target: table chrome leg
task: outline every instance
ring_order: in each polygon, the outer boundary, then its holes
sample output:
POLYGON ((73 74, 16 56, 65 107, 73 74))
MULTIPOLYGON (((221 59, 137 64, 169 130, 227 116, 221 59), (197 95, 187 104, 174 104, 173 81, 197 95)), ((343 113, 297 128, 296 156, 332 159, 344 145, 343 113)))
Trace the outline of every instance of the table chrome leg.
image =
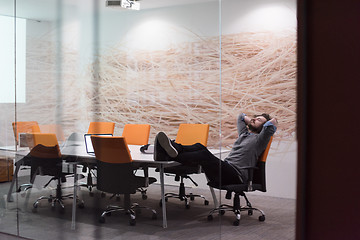
POLYGON ((161 192, 162 206, 163 222, 163 228, 167 228, 167 224, 166 211, 165 192, 164 187, 164 166, 162 163, 160 166, 160 174, 161 188, 161 192))
POLYGON ((211 194, 212 194, 212 196, 214 203, 214 208, 220 207, 219 206, 215 192, 213 188, 209 186, 211 194))
POLYGON ((78 180, 77 169, 77 163, 73 164, 74 174, 74 184, 73 197, 72 214, 72 218, 71 229, 74 230, 75 230, 76 219, 77 199, 78 180))
POLYGON ((18 176, 18 173, 20 168, 24 161, 21 159, 22 160, 18 160, 15 164, 15 170, 8 193, 7 198, 7 202, 13 202, 12 194, 14 185, 17 180, 18 176))

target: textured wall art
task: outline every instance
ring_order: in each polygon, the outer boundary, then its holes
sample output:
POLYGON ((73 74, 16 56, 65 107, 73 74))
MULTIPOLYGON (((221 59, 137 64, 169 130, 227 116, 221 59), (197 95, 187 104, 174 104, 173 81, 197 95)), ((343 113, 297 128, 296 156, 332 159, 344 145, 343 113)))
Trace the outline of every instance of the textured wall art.
POLYGON ((90 67, 90 71, 96 81, 92 86, 88 86, 86 95, 88 110, 96 109, 98 119, 117 122, 120 126, 126 123, 149 123, 152 127, 152 139, 157 131, 164 131, 175 138, 179 123, 210 123, 210 129, 209 146, 219 145, 220 140, 222 146, 230 146, 236 137, 236 119, 239 112, 245 112, 250 115, 258 113, 267 112, 279 119, 280 126, 276 136, 278 140, 293 140, 295 129, 296 95, 296 36, 294 32, 284 32, 276 34, 268 32, 262 33, 244 33, 222 36, 220 52, 219 38, 205 38, 195 42, 185 43, 165 51, 148 51, 126 52, 115 47, 109 50, 107 54, 102 55, 97 63, 90 67))
MULTIPOLYGON (((78 69, 79 51, 62 46, 62 55, 56 55, 56 43, 43 39, 29 39, 27 57, 27 103, 17 106, 18 120, 35 120, 42 124, 61 123, 66 137, 73 132, 85 132, 90 121, 116 121, 115 134, 120 134, 125 123, 151 123, 150 143, 158 131, 164 131, 175 139, 179 123, 210 123, 209 146, 230 146, 236 137, 236 119, 240 111, 250 115, 267 112, 279 119, 280 126, 276 135, 277 140, 293 142, 295 133, 296 93, 296 32, 274 33, 270 32, 256 33, 243 33, 222 36, 220 52, 219 37, 199 38, 198 41, 179 44, 167 50, 127 51, 120 45, 109 49, 100 55, 97 62, 90 65, 85 73, 78 69)), ((8 133, 8 138, 14 137, 8 133)), ((10 111, 7 115, 14 115, 10 111)), ((5 125, 10 129, 10 124, 5 125)))

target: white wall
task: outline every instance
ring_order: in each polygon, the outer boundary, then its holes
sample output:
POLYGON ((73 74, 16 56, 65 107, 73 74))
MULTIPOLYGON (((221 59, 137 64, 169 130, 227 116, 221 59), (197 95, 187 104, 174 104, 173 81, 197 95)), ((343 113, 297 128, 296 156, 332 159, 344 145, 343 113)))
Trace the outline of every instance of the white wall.
POLYGON ((229 34, 241 32, 274 31, 282 31, 287 30, 296 31, 297 20, 296 17, 296 0, 273 0, 269 1, 265 0, 254 0, 250 1, 242 0, 237 1, 235 0, 223 0, 222 9, 222 34, 229 34))
MULTIPOLYGON (((174 7, 136 11, 118 11, 113 9, 109 9, 105 12, 99 12, 98 18, 99 22, 98 28, 99 34, 99 41, 95 44, 103 51, 115 45, 121 49, 126 49, 130 51, 138 49, 154 50, 165 49, 182 42, 195 41, 202 37, 213 36, 218 36, 221 30, 221 34, 230 34, 242 32, 271 31, 282 31, 287 30, 296 31, 296 0, 256 0, 252 1, 244 0, 223 0, 221 5, 217 2, 211 2, 207 3, 195 4, 174 7)), ((92 54, 94 47, 93 37, 94 31, 94 26, 93 11, 89 2, 74 12, 73 8, 69 14, 65 11, 64 16, 64 29, 67 29, 62 40, 70 42, 69 44, 79 46, 84 57, 92 59, 92 54)))

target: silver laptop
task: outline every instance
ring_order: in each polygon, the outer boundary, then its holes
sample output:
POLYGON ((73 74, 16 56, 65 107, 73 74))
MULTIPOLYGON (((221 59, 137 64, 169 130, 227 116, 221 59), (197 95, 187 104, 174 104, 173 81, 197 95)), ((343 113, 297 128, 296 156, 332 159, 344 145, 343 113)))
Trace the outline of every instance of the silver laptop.
POLYGON ((95 135, 98 136, 114 136, 111 134, 84 134, 86 150, 88 154, 92 155, 96 154, 94 152, 93 144, 92 146, 91 136, 95 135))

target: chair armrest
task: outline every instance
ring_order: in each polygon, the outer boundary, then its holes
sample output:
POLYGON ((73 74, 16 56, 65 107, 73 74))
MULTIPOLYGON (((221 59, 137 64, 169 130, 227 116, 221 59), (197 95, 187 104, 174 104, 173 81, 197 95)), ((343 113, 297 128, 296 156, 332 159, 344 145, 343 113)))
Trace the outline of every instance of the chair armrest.
POLYGON ((247 190, 249 191, 253 191, 253 174, 255 169, 258 169, 258 167, 247 166, 241 167, 235 170, 242 169, 247 169, 248 171, 248 180, 247 184, 248 184, 247 190))
POLYGON ((142 167, 143 173, 144 171, 145 183, 145 187, 148 187, 149 185, 149 176, 148 167, 142 167))
POLYGON ((242 167, 238 167, 238 169, 258 169, 258 167, 246 166, 242 167))
POLYGON ((202 165, 198 165, 198 174, 199 174, 204 172, 201 166, 202 165))
POLYGON ((143 170, 144 174, 145 182, 144 187, 148 187, 150 184, 149 176, 148 167, 144 167, 144 166, 141 167, 137 166, 133 166, 134 175, 137 171, 138 170, 143 170))
POLYGON ((252 167, 250 170, 249 168, 248 183, 248 191, 253 191, 253 173, 254 169, 252 167))

